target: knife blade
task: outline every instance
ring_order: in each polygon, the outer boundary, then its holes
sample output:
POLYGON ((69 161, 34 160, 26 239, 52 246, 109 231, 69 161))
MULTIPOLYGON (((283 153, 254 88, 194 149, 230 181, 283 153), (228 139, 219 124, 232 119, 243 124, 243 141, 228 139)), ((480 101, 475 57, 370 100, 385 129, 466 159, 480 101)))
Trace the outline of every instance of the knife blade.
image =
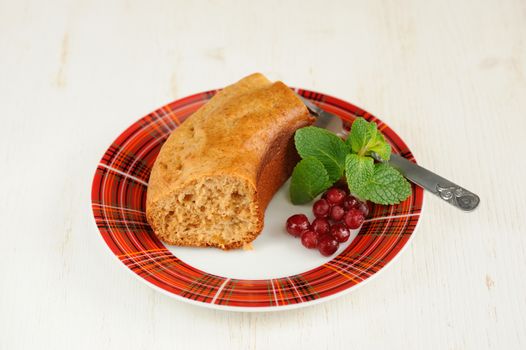
MULTIPOLYGON (((422 167, 397 154, 391 154, 389 161, 382 160, 376 153, 371 154, 377 161, 386 162, 397 169, 410 181, 430 192, 452 205, 464 211, 472 211, 477 208, 480 202, 479 196, 429 170, 422 167)), ((325 128, 334 118, 341 119, 333 114, 324 110, 309 100, 303 97, 298 95, 312 115, 316 116, 317 120, 314 125, 325 128)))
POLYGON ((311 114, 317 117, 314 125, 321 128, 326 128, 329 124, 335 118, 339 119, 338 117, 324 110, 309 100, 299 95, 297 95, 302 101, 305 105, 311 114))

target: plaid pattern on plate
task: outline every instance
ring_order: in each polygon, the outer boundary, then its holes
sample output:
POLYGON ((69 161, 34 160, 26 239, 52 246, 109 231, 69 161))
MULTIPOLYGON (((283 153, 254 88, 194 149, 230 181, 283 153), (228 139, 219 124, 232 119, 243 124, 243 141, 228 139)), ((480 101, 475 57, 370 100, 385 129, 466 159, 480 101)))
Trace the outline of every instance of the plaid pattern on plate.
MULTIPOLYGON (((132 125, 114 141, 103 156, 96 170, 92 187, 92 208, 97 226, 104 240, 111 250, 126 267, 143 279, 171 295, 206 306, 229 309, 244 309, 265 310, 307 305, 344 292, 366 280, 383 268, 400 252, 411 236, 419 219, 423 202, 423 190, 413 185, 413 193, 405 202, 392 206, 373 206, 369 217, 352 243, 342 253, 323 265, 297 275, 265 280, 242 280, 213 275, 190 266, 173 255, 157 238, 147 223, 145 215, 145 200, 149 175, 161 146, 173 130, 190 115, 209 100, 219 90, 211 90, 175 101, 149 114, 132 125)), ((414 161, 412 154, 401 138, 379 119, 351 104, 333 97, 307 90, 295 89, 298 93, 346 121, 351 121, 358 115, 370 121, 375 121, 392 146, 394 152, 414 161)))

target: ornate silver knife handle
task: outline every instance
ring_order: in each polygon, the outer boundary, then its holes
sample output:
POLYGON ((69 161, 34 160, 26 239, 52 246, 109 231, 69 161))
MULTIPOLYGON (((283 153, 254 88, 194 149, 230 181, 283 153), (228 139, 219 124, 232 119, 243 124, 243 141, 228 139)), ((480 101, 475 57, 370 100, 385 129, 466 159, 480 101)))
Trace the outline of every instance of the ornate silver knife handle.
POLYGON ((470 211, 476 208, 480 201, 479 197, 473 193, 463 188, 456 185, 448 187, 445 187, 440 184, 436 184, 436 189, 437 193, 443 200, 447 201, 463 210, 470 211))
POLYGON ((400 156, 396 154, 392 154, 389 163, 400 171, 407 179, 416 184, 433 193, 445 201, 462 210, 467 211, 472 211, 480 204, 480 198, 475 194, 436 174, 400 156))

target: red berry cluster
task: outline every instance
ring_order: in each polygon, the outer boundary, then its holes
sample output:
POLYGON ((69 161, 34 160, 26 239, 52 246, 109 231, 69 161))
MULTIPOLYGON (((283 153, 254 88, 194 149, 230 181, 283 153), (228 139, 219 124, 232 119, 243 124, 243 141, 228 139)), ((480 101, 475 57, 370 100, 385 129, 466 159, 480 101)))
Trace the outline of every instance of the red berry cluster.
POLYGON ((321 199, 317 200, 313 205, 313 213, 316 218, 310 223, 306 215, 302 214, 297 214, 288 218, 286 225, 287 232, 296 237, 301 237, 301 241, 304 246, 310 249, 317 248, 323 256, 329 256, 335 253, 338 248, 340 243, 346 242, 350 236, 350 230, 359 228, 369 213, 369 209, 366 203, 360 201, 340 188, 332 187, 323 194, 321 199))

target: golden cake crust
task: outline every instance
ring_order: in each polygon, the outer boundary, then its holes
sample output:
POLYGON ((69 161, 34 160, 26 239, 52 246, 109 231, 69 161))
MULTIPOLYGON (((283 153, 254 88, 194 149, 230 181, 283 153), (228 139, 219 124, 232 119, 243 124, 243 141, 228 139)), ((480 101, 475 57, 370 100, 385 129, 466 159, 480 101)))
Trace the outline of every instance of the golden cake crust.
MULTIPOLYGON (((263 228, 264 212, 273 195, 287 179, 298 160, 293 141, 294 132, 299 128, 312 124, 314 120, 301 101, 287 86, 280 82, 273 83, 257 72, 222 90, 177 128, 170 136, 162 147, 151 172, 147 194, 146 211, 148 221, 160 239, 169 244, 189 246, 211 246, 226 249, 238 248, 254 240, 263 228), (204 223, 201 231, 198 222, 194 222, 188 232, 205 232, 198 235, 201 239, 192 239, 192 234, 184 235, 182 231, 188 223, 184 218, 184 211, 179 216, 179 224, 173 223, 166 217, 174 204, 170 197, 186 198, 181 193, 205 182, 221 181, 223 177, 244 191, 234 189, 232 194, 252 198, 250 205, 253 219, 247 214, 248 221, 255 220, 247 232, 240 232, 241 239, 227 242, 217 242, 213 239, 207 240, 205 230, 215 226, 211 223, 204 223)), ((189 204, 189 211, 195 210, 195 204, 189 204)), ((202 205, 200 210, 208 210, 207 205, 202 205)), ((220 216, 222 212, 218 211, 213 215, 220 216)), ((228 228, 227 222, 222 227, 228 228)))

